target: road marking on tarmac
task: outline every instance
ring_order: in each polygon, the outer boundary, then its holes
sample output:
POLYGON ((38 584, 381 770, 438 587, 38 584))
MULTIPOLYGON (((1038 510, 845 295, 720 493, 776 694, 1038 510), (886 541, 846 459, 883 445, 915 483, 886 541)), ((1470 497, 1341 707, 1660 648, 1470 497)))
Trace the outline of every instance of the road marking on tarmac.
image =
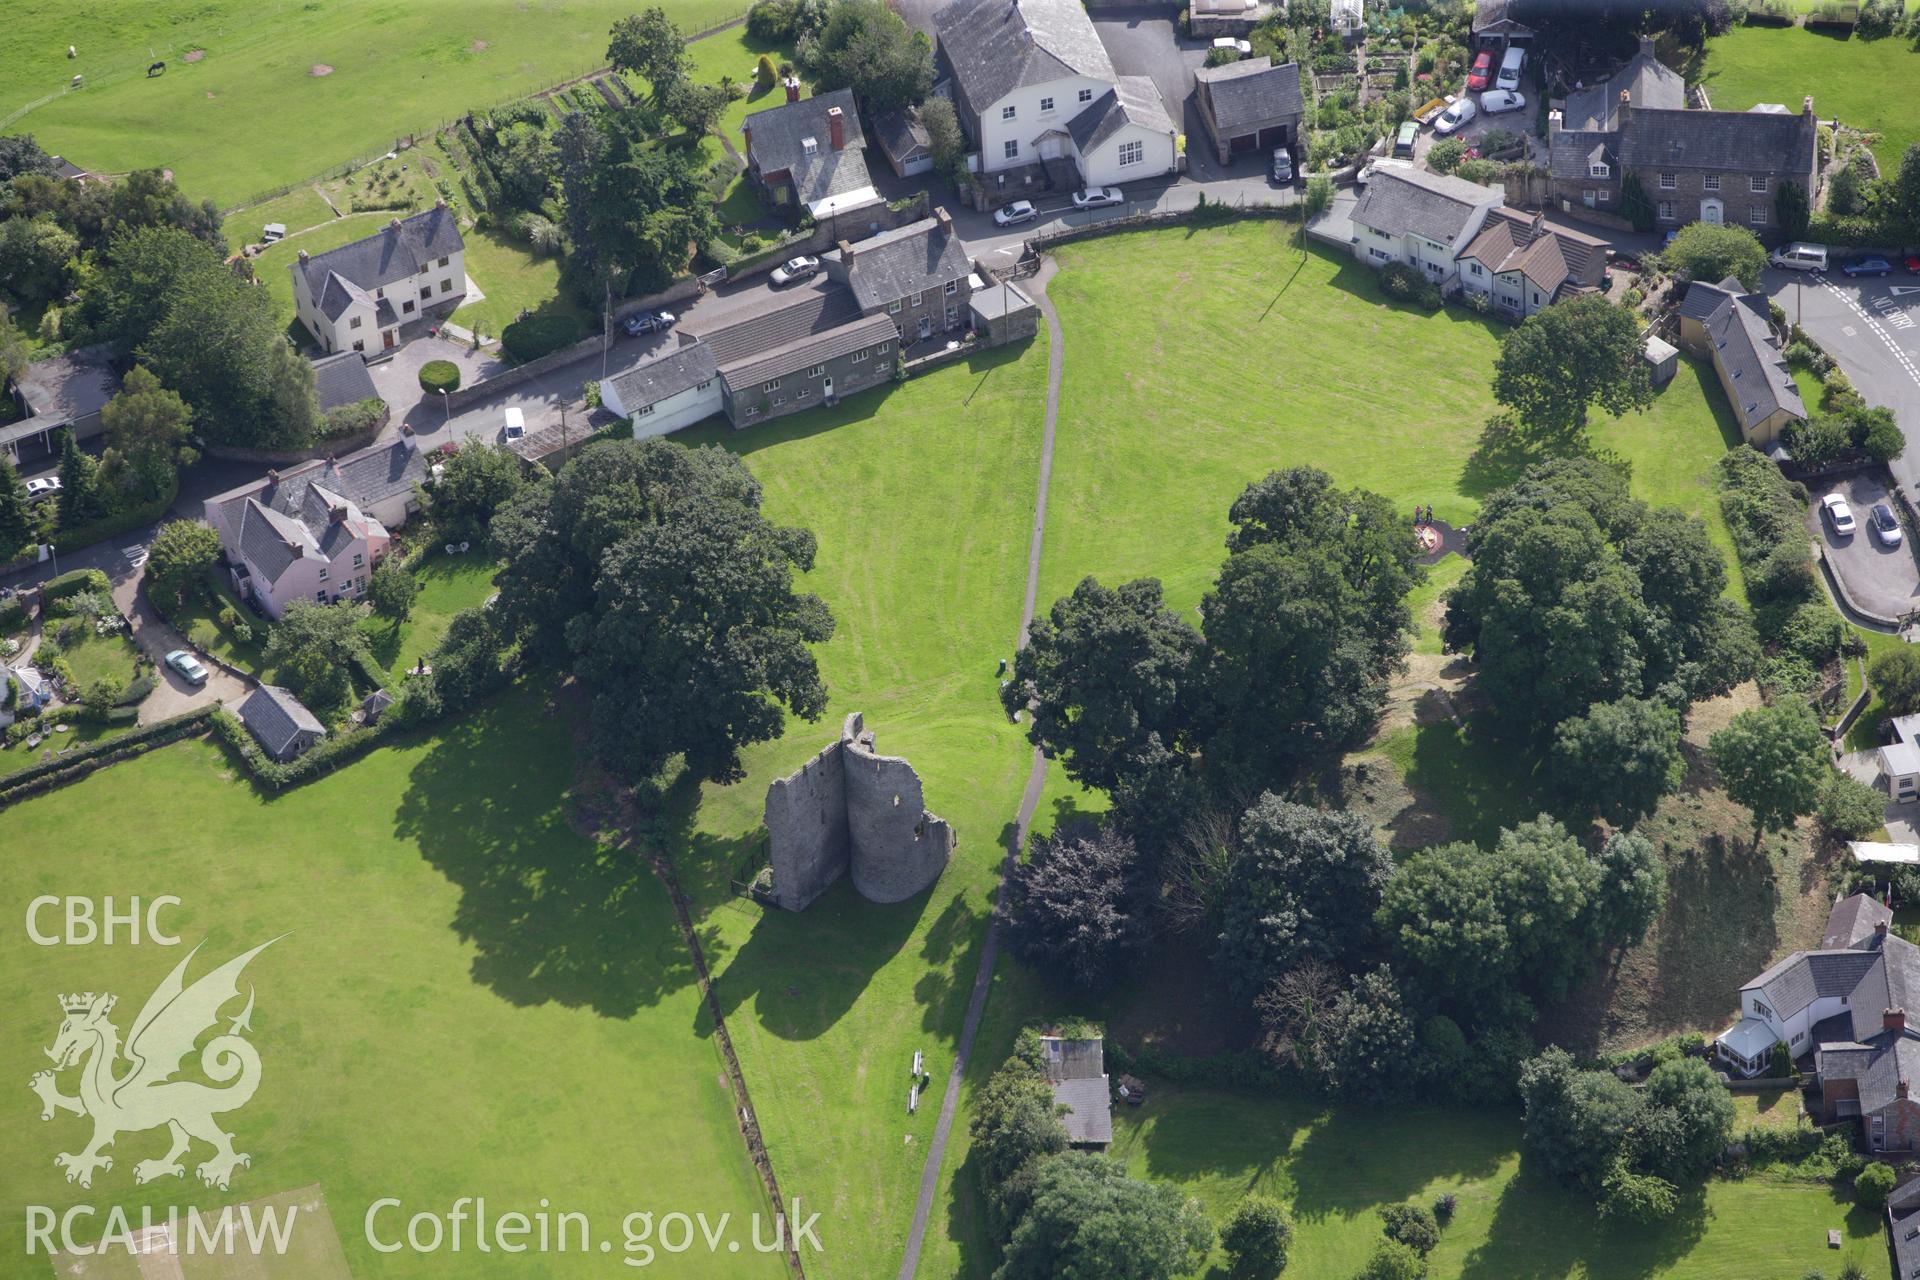
MULTIPOLYGON (((1829 281, 1822 280, 1822 286, 1837 298, 1879 337, 1915 384, 1920 386, 1920 368, 1911 356, 1897 344, 1886 326, 1855 299, 1829 281)), ((1903 311, 1898 313, 1884 313, 1888 323, 1899 329, 1908 329, 1914 326, 1914 319, 1903 311)), ((1843 326, 1843 333, 1850 337, 1857 333, 1852 326, 1843 326)), ((1876 305, 1888 305, 1882 300, 1876 300, 1876 305)))
POLYGON ((148 547, 140 543, 120 549, 133 568, 141 568, 148 559, 148 547))

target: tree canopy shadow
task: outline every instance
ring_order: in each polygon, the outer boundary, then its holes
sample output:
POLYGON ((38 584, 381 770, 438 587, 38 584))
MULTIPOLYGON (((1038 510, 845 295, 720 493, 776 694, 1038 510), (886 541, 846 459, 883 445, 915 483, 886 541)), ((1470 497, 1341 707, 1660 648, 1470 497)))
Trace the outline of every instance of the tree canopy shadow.
POLYGON ((1295 1189, 1294 1210, 1297 1220, 1351 1219, 1421 1195, 1437 1184, 1479 1182, 1496 1176, 1518 1137, 1517 1126, 1504 1114, 1469 1108, 1374 1107, 1351 1103, 1331 1106, 1308 1127, 1289 1166, 1295 1189))
POLYGON ((1486 1241, 1466 1257, 1461 1280, 1557 1280, 1578 1270, 1596 1280, 1633 1280, 1665 1272, 1691 1254, 1703 1237, 1711 1215, 1702 1186, 1682 1190, 1677 1214, 1665 1222, 1648 1226, 1607 1224, 1598 1218, 1590 1199, 1552 1183, 1523 1163, 1520 1172, 1501 1192, 1486 1241))
POLYGON ((424 859, 463 892, 452 926, 475 949, 471 976, 515 1005, 557 1004, 593 1009, 605 1017, 627 1017, 695 981, 692 963, 673 920, 666 894, 639 853, 582 838, 567 825, 565 803, 571 760, 562 726, 541 724, 559 710, 523 685, 448 725, 412 769, 395 817, 395 833, 416 843, 424 859))

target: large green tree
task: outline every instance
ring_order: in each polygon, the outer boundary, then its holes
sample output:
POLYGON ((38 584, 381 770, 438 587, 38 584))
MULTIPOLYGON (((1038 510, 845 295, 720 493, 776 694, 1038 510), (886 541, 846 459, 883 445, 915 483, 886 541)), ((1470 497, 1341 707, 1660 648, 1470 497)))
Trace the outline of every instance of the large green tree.
POLYGON ((1104 1280, 1169 1280, 1197 1269, 1214 1244, 1214 1230, 1201 1207, 1168 1184, 1134 1180, 1120 1163, 1103 1155, 1074 1151, 1053 1157, 1040 1168, 1030 1206, 1013 1232, 994 1280, 1062 1280, 1069 1277, 1100 1277, 1104 1280))
POLYGON ((23 303, 41 303, 63 297, 71 286, 75 256, 79 248, 77 239, 52 219, 44 218, 14 218, 0 223, 0 279, 6 291, 23 303))
POLYGON ((1761 273, 1766 267, 1766 252, 1758 238, 1748 229, 1734 225, 1693 222, 1682 228, 1662 254, 1667 266, 1691 280, 1715 284, 1729 277, 1735 278, 1744 289, 1758 289, 1761 273))
POLYGON ((1732 1135, 1735 1111, 1730 1092, 1705 1059, 1685 1058, 1660 1063, 1652 1070, 1643 1092, 1646 1110, 1632 1137, 1636 1164, 1645 1171, 1676 1183, 1701 1179, 1715 1166, 1732 1135))
POLYGON ((111 495, 102 486, 99 475, 99 461, 79 447, 71 430, 61 431, 59 511, 59 523, 62 529, 71 529, 108 515, 111 495))
POLYGON ((164 615, 178 606, 185 592, 214 567, 220 553, 220 541, 213 529, 197 521, 175 520, 162 525, 149 545, 143 580, 149 598, 164 615))
POLYGON ((1550 1176, 1597 1191, 1640 1117, 1643 1105, 1639 1094, 1608 1071, 1581 1071, 1568 1052, 1553 1046, 1521 1068, 1519 1087, 1524 1109, 1524 1135, 1526 1151, 1550 1176))
POLYGON ((1797 699, 1789 699, 1742 712, 1709 739, 1708 753, 1731 798, 1749 808, 1754 817, 1756 842, 1763 831, 1787 829, 1798 818, 1814 812, 1828 766, 1824 756, 1828 743, 1809 705, 1797 699))
POLYGON ((281 618, 272 626, 264 653, 267 662, 277 668, 277 679, 312 707, 330 707, 342 704, 352 690, 349 673, 356 660, 368 654, 368 640, 360 625, 369 610, 364 604, 345 602, 326 604, 297 599, 288 604, 281 618))
POLYGON ((471 438, 441 462, 440 473, 430 482, 428 510, 438 539, 443 542, 486 540, 494 514, 527 486, 519 457, 508 450, 471 438))
POLYGON ((0 457, 0 560, 11 559, 27 541, 34 529, 35 524, 22 479, 11 463, 0 457))
POLYGON ((1215 956, 1217 968, 1237 996, 1249 1000, 1307 957, 1318 957, 1344 968, 1365 952, 1371 940, 1367 925, 1394 867, 1391 855, 1378 843, 1368 822, 1350 813, 1310 809, 1267 792, 1243 815, 1226 877, 1232 889, 1223 897, 1215 956))
POLYGON ((1228 1258, 1227 1277, 1231 1280, 1274 1280, 1286 1268, 1292 1233, 1292 1224, 1285 1207, 1277 1201, 1256 1192, 1242 1197, 1221 1233, 1221 1245, 1228 1258))
POLYGON ((950 182, 956 181, 965 174, 967 147, 965 137, 960 128, 955 110, 949 98, 935 96, 926 100, 920 107, 920 121, 929 138, 929 151, 936 171, 950 182))
POLYGON ((1656 844, 1644 836, 1629 832, 1615 832, 1604 841, 1599 857, 1601 876, 1594 898, 1596 930, 1617 946, 1629 947, 1640 943, 1665 905, 1667 884, 1665 866, 1656 844))
POLYGON ((1582 814, 1597 814, 1618 827, 1650 814, 1661 798, 1677 786, 1684 767, 1680 755, 1681 723, 1679 712, 1657 700, 1626 697, 1613 702, 1594 704, 1586 714, 1565 719, 1555 728, 1551 764, 1556 790, 1582 814))
POLYGON ((611 30, 607 59, 614 69, 637 74, 647 81, 656 105, 663 105, 678 83, 686 77, 692 65, 683 36, 661 8, 654 7, 618 20, 611 30))
POLYGON ((628 778, 653 777, 673 755, 681 755, 692 777, 731 782, 743 776, 740 748, 780 736, 788 713, 811 721, 826 707, 826 691, 810 647, 832 636, 834 621, 819 597, 795 590, 795 573, 811 570, 816 546, 808 530, 773 525, 761 512, 761 488, 736 456, 716 448, 692 449, 659 439, 596 445, 564 468, 553 484, 526 491, 494 516, 493 541, 506 552, 498 605, 503 621, 525 635, 532 651, 566 658, 594 693, 592 741, 601 760, 628 778))
POLYGON ((37 142, 32 134, 0 135, 0 184, 5 184, 24 174, 54 174, 58 170, 52 158, 37 142))
POLYGON ((1652 394, 1646 367, 1641 355, 1640 324, 1634 314, 1598 295, 1585 295, 1556 303, 1531 316, 1506 335, 1495 367, 1494 397, 1530 429, 1561 437, 1583 432, 1593 405, 1617 416, 1648 406, 1652 394))
POLYGON ((850 87, 861 105, 875 114, 916 104, 926 98, 935 78, 932 46, 926 35, 909 27, 901 16, 881 0, 835 0, 822 30, 801 40, 798 59, 818 93, 850 87))
POLYGON ((178 466, 190 463, 196 455, 186 444, 191 424, 191 409, 178 394, 163 387, 152 371, 137 365, 125 376, 121 389, 101 411, 108 444, 103 459, 102 478, 137 502, 155 498, 169 491, 178 466))
POLYGON ((1041 1163, 1066 1149, 1068 1136, 1060 1120, 1051 1089, 1035 1065, 1015 1056, 993 1074, 973 1100, 970 1127, 971 1144, 968 1163, 975 1171, 995 1234, 1003 1240, 1026 1211, 1041 1163))

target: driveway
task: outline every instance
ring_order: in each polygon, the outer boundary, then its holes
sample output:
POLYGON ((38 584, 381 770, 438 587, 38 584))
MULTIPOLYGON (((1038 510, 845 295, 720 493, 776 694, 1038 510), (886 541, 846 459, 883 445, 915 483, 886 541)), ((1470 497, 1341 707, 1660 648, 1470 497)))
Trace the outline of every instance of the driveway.
POLYGON ((1864 474, 1808 484, 1813 503, 1806 518, 1809 532, 1823 543, 1829 561, 1856 607, 1889 619, 1897 619, 1920 606, 1920 573, 1911 550, 1904 544, 1886 547, 1868 525, 1869 508, 1888 497, 1886 487, 1873 476, 1864 474), (1829 493, 1839 493, 1850 504, 1859 527, 1855 533, 1843 538, 1834 533, 1830 523, 1821 513, 1819 500, 1829 493))
POLYGON ((1920 277, 1898 273, 1886 278, 1849 279, 1842 274, 1779 271, 1769 268, 1764 275, 1762 288, 1833 357, 1869 403, 1891 408, 1907 439, 1906 452, 1889 465, 1894 475, 1910 496, 1920 495, 1920 277))
POLYGON ((117 607, 130 621, 130 638, 156 664, 160 679, 155 689, 139 706, 139 723, 148 724, 217 702, 235 708, 251 689, 250 682, 214 664, 153 609, 141 587, 144 576, 144 548, 128 548, 133 550, 131 569, 114 577, 111 593, 117 607), (203 686, 192 685, 163 662, 167 652, 183 648, 201 657, 210 675, 203 686))
POLYGON ((421 337, 401 347, 391 359, 367 366, 376 390, 389 406, 391 423, 397 425, 429 407, 439 409, 439 404, 427 405, 428 396, 419 385, 419 371, 429 361, 446 360, 460 368, 461 386, 469 386, 508 367, 503 361, 471 349, 468 344, 437 337, 421 337))

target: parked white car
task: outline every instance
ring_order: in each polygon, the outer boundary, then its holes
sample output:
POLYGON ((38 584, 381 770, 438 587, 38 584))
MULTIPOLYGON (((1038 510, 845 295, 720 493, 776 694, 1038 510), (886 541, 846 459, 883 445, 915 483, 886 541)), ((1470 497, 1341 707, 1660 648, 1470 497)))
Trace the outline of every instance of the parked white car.
POLYGON ((1450 106, 1435 119, 1434 131, 1437 136, 1449 136, 1477 117, 1479 111, 1471 99, 1463 96, 1450 106))
POLYGON ((1527 99, 1522 93, 1508 90, 1488 90, 1480 96, 1480 111, 1490 115, 1522 110, 1527 106, 1527 99))
POLYGON ((1252 47, 1250 42, 1244 39, 1237 39, 1230 37, 1219 37, 1212 40, 1212 48, 1233 50, 1242 58, 1250 56, 1252 52, 1252 47))
POLYGON ((819 272, 822 264, 818 258, 810 255, 803 255, 787 261, 773 271, 770 278, 775 287, 782 287, 811 277, 819 272))
POLYGON ((1795 242, 1774 251, 1769 258, 1770 265, 1782 269, 1812 271, 1817 272, 1826 270, 1828 266, 1828 251, 1824 246, 1805 242, 1795 242))
POLYGON ((1821 506, 1836 535, 1849 536, 1853 534, 1857 527, 1854 515, 1844 497, 1837 493, 1830 493, 1821 498, 1821 506))
POLYGON ((61 480, 56 476, 48 476, 27 481, 25 488, 28 501, 40 501, 54 496, 59 493, 62 487, 61 480))

